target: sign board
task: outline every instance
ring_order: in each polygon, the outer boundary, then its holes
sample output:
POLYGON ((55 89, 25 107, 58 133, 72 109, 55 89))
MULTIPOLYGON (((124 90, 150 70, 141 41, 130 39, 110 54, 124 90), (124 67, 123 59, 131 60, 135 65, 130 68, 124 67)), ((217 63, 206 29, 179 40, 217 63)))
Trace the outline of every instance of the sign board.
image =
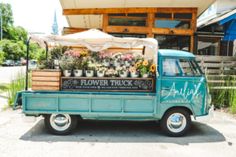
POLYGON ((81 91, 79 90, 99 91, 123 91, 130 92, 134 91, 141 92, 153 92, 155 91, 154 80, 153 78, 101 78, 95 77, 91 78, 85 77, 62 77, 61 82, 61 90, 65 90, 70 91, 76 90, 81 91))

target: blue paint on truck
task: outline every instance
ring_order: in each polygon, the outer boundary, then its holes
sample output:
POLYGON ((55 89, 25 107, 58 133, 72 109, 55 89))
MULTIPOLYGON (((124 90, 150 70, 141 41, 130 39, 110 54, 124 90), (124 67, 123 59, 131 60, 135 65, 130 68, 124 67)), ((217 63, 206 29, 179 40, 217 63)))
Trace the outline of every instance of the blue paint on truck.
POLYGON ((193 54, 187 52, 175 50, 158 50, 157 61, 157 74, 155 80, 155 84, 156 88, 154 93, 148 92, 110 92, 70 91, 24 91, 19 93, 18 102, 17 100, 16 106, 22 104, 24 114, 32 116, 44 115, 46 120, 45 122, 51 132, 57 134, 66 134, 70 132, 73 127, 71 123, 74 121, 76 116, 79 116, 84 119, 109 120, 138 120, 136 121, 152 120, 156 121, 161 119, 161 125, 163 129, 168 135, 175 136, 181 136, 186 133, 190 125, 189 118, 191 114, 195 117, 207 115, 210 107, 210 96, 208 92, 206 79, 198 65, 193 54), (71 124, 66 130, 61 129, 59 124, 65 124, 64 129, 67 121, 71 124))

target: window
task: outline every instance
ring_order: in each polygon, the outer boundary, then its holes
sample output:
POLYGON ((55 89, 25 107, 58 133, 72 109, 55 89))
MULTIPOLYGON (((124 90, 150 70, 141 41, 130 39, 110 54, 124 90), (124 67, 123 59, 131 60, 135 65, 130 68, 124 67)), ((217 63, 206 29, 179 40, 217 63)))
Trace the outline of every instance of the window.
POLYGON ((199 76, 203 73, 202 72, 200 68, 195 60, 183 59, 164 59, 162 63, 163 69, 163 76, 199 76))
POLYGON ((163 70, 163 74, 161 75, 166 76, 178 76, 182 73, 180 73, 180 69, 178 67, 178 60, 176 59, 164 59, 162 63, 163 70))
POLYGON ((163 20, 157 19, 159 20, 155 20, 155 27, 158 28, 170 28, 185 29, 190 29, 190 21, 173 20, 163 20))
POLYGON ((156 13, 155 16, 157 18, 167 18, 171 19, 172 15, 171 13, 156 13))
POLYGON ((108 33, 116 37, 128 37, 141 38, 146 38, 146 34, 132 34, 118 33, 108 33))
POLYGON ((191 27, 191 21, 193 17, 192 18, 192 13, 155 13, 155 17, 154 26, 157 28, 168 28, 185 29, 190 29, 191 27))
POLYGON ((108 24, 112 26, 144 26, 145 28, 146 24, 147 14, 145 13, 131 13, 127 14, 108 14, 109 17, 108 24))
POLYGON ((182 75, 185 76, 197 76, 201 75, 201 71, 199 67, 198 68, 197 63, 192 60, 181 59, 179 60, 181 71, 182 71, 182 75))
POLYGON ((168 35, 158 35, 158 34, 153 37, 156 39, 157 39, 158 43, 160 49, 175 49, 179 50, 190 51, 190 36, 168 35))
POLYGON ((192 17, 192 13, 175 13, 174 16, 175 19, 190 19, 191 21, 192 17))

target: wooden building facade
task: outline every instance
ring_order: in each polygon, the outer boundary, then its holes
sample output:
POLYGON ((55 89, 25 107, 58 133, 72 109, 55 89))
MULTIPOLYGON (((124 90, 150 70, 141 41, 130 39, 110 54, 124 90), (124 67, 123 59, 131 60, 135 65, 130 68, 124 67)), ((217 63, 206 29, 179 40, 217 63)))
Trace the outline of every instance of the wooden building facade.
MULTIPOLYGON (((203 1, 197 0, 195 2, 191 2, 184 0, 170 0, 162 1, 148 0, 139 4, 140 1, 137 1, 137 4, 129 4, 130 0, 122 0, 127 3, 124 8, 121 4, 116 4, 114 0, 107 1, 103 0, 100 2, 105 4, 96 4, 96 9, 92 4, 89 7, 82 3, 85 0, 72 0, 74 5, 69 5, 66 0, 61 0, 61 4, 63 9, 63 13, 67 18, 70 27, 65 27, 62 34, 68 34, 83 31, 92 28, 96 28, 115 36, 124 37, 152 37, 158 39, 159 48, 179 49, 180 50, 194 51, 194 35, 196 31, 196 25, 197 17, 215 0, 207 0, 203 4, 203 1)), ((87 3, 91 3, 91 1, 87 1, 87 3)))

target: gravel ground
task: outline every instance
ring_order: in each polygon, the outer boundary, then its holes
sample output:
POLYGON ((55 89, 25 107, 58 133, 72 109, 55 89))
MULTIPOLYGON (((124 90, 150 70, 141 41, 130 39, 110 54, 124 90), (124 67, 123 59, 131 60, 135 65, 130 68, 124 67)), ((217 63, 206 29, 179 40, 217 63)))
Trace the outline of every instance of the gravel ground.
POLYGON ((218 157, 226 156, 227 157, 235 157, 236 153, 236 119, 222 112, 215 112, 214 116, 210 119, 202 118, 197 122, 194 122, 192 128, 187 136, 179 138, 172 138, 164 136, 160 131, 159 124, 152 122, 120 122, 98 121, 80 121, 78 126, 74 134, 67 136, 56 136, 48 134, 45 130, 42 117, 36 118, 36 121, 24 117, 20 110, 14 111, 9 110, 0 112, 0 149, 1 157, 39 157, 46 156, 50 157, 59 156, 88 156, 92 157, 96 156, 107 157, 119 157, 123 156, 136 157, 146 156, 147 157, 155 157, 159 156, 164 157, 176 156, 187 157, 211 156, 218 157))

